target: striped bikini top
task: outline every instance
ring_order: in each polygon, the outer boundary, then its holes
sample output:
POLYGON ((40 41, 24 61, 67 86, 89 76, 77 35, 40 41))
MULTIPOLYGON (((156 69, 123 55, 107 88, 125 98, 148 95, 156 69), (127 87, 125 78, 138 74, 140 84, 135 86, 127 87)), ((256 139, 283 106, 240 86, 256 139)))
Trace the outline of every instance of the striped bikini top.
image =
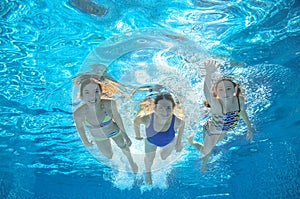
MULTIPOLYGON (((240 117, 240 106, 239 97, 237 97, 238 103, 238 107, 239 107, 237 111, 234 111, 221 114, 214 114, 212 115, 211 124, 212 125, 218 130, 227 131, 234 129, 238 122, 240 117)), ((222 113, 223 111, 223 105, 222 107, 222 113)))
POLYGON ((112 119, 106 111, 105 109, 104 112, 105 116, 102 122, 97 125, 96 126, 91 124, 91 123, 86 120, 85 121, 85 126, 90 129, 94 129, 101 128, 107 126, 114 121, 112 119))

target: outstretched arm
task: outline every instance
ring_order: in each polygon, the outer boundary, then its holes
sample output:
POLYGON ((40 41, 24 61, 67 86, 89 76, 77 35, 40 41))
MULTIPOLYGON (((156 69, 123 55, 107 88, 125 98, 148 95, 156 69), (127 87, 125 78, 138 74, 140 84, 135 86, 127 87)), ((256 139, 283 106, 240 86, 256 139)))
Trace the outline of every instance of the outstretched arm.
POLYGON ((247 126, 247 130, 248 128, 247 132, 246 139, 251 141, 253 139, 253 135, 251 123, 249 119, 248 115, 245 109, 244 100, 244 98, 242 97, 240 97, 241 113, 240 111, 241 116, 245 122, 247 126))
POLYGON ((183 120, 177 119, 179 123, 178 134, 176 145, 175 148, 176 146, 176 152, 180 152, 182 149, 182 137, 185 125, 185 122, 183 120))
POLYGON ((111 103, 107 103, 106 107, 108 107, 108 109, 111 109, 112 115, 114 120, 123 133, 127 133, 125 132, 125 128, 120 114, 117 108, 117 105, 115 101, 111 100, 107 101, 111 103))
POLYGON ((220 65, 216 60, 210 59, 205 62, 206 75, 204 81, 204 94, 209 104, 211 104, 212 97, 211 93, 212 87, 212 79, 213 75, 217 70, 220 65))
POLYGON ((111 100, 110 101, 110 106, 112 113, 112 115, 116 123, 122 132, 122 135, 124 139, 125 139, 128 146, 131 146, 132 143, 126 132, 123 122, 122 118, 120 114, 117 109, 117 105, 115 101, 111 100))

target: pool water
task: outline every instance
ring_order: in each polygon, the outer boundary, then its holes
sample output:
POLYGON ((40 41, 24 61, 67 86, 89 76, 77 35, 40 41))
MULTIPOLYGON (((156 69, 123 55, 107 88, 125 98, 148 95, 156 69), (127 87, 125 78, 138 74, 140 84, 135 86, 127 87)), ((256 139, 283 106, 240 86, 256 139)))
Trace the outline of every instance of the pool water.
MULTIPOLYGON (((300 198, 300 137, 300 107, 299 103, 300 91, 300 2, 296 0, 262 0, 228 1, 172 0, 168 1, 148 0, 92 1, 108 11, 95 15, 76 8, 67 0, 1 0, 0 5, 0 65, 1 81, 0 108, 1 112, 0 133, 0 198, 10 199, 17 198, 175 198, 300 198), (153 186, 145 184, 143 171, 135 175, 120 169, 111 169, 109 163, 100 161, 94 149, 85 149, 75 129, 72 113, 77 102, 73 92, 72 78, 81 72, 87 72, 92 69, 88 61, 93 60, 93 52, 105 49, 110 52, 105 57, 102 53, 96 58, 106 65, 108 73, 121 83, 135 88, 141 85, 159 83, 171 88, 185 108, 187 123, 183 140, 184 150, 179 154, 173 153, 169 162, 161 164, 153 174, 153 186), (219 60, 224 65, 220 72, 235 77, 242 85, 247 101, 247 108, 254 130, 254 141, 250 143, 245 140, 246 127, 242 121, 235 131, 229 133, 228 137, 217 145, 208 164, 209 168, 205 174, 199 172, 201 165, 200 153, 188 144, 185 136, 195 133, 195 139, 201 142, 202 136, 201 127, 207 118, 207 110, 201 105, 204 98, 202 93, 203 67, 204 60, 211 56, 219 60)), ((131 121, 134 116, 134 101, 124 101, 121 95, 117 97, 122 104, 121 114, 127 121, 128 134, 133 138, 131 121)), ((142 146, 133 139, 133 150, 138 158, 142 146)), ((143 167, 143 162, 139 159, 139 166, 143 167)))

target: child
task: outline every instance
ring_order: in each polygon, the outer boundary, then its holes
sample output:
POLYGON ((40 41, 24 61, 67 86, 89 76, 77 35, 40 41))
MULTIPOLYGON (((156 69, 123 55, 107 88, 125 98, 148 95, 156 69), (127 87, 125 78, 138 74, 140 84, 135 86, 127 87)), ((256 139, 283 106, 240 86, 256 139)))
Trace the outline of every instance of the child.
POLYGON ((214 147, 215 147, 216 143, 225 137, 227 131, 234 129, 239 120, 240 116, 243 118, 247 125, 248 129, 246 140, 252 140, 252 128, 244 105, 245 101, 238 84, 237 84, 229 78, 223 78, 219 80, 212 86, 212 77, 213 73, 217 71, 217 69, 220 65, 217 61, 213 60, 208 60, 206 63, 206 76, 204 82, 204 93, 206 98, 208 102, 207 106, 210 106, 211 117, 206 123, 203 127, 203 131, 204 143, 202 144, 194 141, 192 136, 188 136, 188 141, 200 151, 202 152, 202 167, 201 172, 205 172, 207 169, 207 164, 209 156, 214 147))
POLYGON ((143 124, 145 125, 146 134, 147 138, 145 140, 145 159, 144 159, 146 171, 146 181, 148 184, 152 184, 151 169, 156 153, 157 147, 163 147, 160 154, 162 159, 165 160, 171 153, 175 145, 175 147, 177 152, 180 152, 182 149, 182 136, 184 128, 184 121, 180 119, 173 114, 175 103, 171 95, 167 93, 157 95, 154 101, 154 111, 153 113, 142 116, 135 117, 134 124, 136 136, 136 139, 141 140, 143 139, 140 134, 140 125, 143 124), (178 137, 175 136, 175 131, 178 131, 178 137))
POLYGON ((113 155, 111 144, 111 138, 122 151, 127 158, 133 172, 136 173, 138 172, 138 168, 137 164, 133 160, 129 147, 131 146, 131 141, 127 135, 120 115, 117 109, 117 106, 114 100, 108 99, 101 99, 102 93, 102 88, 97 79, 86 76, 88 77, 80 82, 80 98, 85 103, 74 111, 74 117, 77 130, 83 143, 87 147, 93 144, 87 137, 85 129, 88 128, 97 146, 102 153, 109 159, 111 159, 113 155))

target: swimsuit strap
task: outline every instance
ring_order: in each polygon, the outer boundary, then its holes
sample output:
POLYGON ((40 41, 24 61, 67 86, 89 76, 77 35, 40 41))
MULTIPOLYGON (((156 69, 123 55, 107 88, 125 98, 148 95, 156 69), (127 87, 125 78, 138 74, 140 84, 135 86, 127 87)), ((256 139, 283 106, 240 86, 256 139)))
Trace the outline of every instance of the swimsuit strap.
POLYGON ((240 112, 240 103, 239 96, 237 96, 238 104, 238 112, 240 112))
POLYGON ((104 111, 105 116, 101 123, 99 123, 99 124, 95 126, 90 123, 87 119, 85 119, 85 123, 86 127, 90 129, 93 128, 99 128, 109 125, 112 121, 113 120, 107 112, 106 109, 105 109, 103 104, 100 105, 101 107, 104 111))

